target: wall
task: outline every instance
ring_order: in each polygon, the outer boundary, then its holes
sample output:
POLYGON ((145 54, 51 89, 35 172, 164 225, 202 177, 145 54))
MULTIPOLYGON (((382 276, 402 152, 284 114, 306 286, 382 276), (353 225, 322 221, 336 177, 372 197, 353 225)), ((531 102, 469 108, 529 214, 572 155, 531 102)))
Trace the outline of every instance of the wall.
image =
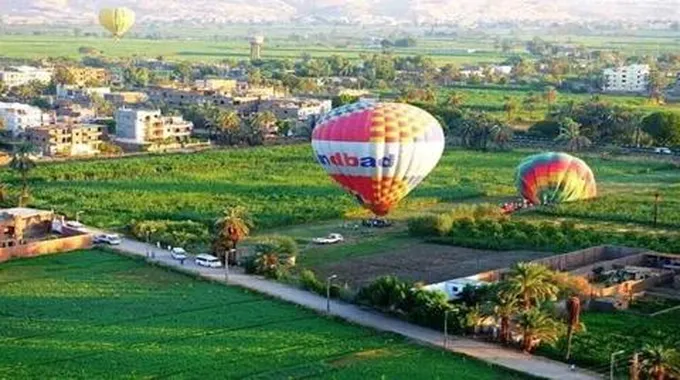
POLYGON ((12 247, 0 248, 0 263, 14 258, 20 258, 37 256, 64 252, 92 247, 92 236, 88 234, 81 234, 72 236, 47 240, 31 242, 26 244, 12 247))

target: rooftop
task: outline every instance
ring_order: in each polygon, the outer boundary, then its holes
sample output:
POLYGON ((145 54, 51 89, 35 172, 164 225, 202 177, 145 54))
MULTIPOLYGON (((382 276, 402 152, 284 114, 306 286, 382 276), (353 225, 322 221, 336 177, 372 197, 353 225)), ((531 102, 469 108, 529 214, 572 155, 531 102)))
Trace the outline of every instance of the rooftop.
POLYGON ((13 217, 17 216, 27 218, 47 214, 51 214, 52 211, 41 210, 37 209, 18 207, 14 208, 0 209, 0 218, 5 219, 9 217, 13 217))

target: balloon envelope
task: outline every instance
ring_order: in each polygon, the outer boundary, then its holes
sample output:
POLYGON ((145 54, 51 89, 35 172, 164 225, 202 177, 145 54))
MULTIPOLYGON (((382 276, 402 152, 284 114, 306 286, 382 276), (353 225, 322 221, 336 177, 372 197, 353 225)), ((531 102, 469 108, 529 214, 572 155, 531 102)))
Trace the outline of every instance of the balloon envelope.
POLYGON ((102 26, 110 32, 112 33, 113 37, 118 38, 122 37, 133 25, 135 21, 135 13, 130 9, 123 7, 117 8, 106 8, 101 10, 99 14, 99 21, 102 26))
POLYGON ((534 204, 549 204, 574 201, 594 198, 597 194, 596 182, 591 169, 584 161, 565 153, 557 153, 549 152, 531 156, 525 159, 518 167, 516 177, 516 185, 521 195, 534 204))
POLYGON ((317 161, 338 184, 354 196, 364 206, 380 216, 385 215, 402 199, 425 178, 438 162, 444 150, 444 137, 442 129, 438 121, 428 113, 411 105, 396 103, 379 103, 359 102, 337 108, 324 115, 318 122, 313 132, 312 145, 317 161))

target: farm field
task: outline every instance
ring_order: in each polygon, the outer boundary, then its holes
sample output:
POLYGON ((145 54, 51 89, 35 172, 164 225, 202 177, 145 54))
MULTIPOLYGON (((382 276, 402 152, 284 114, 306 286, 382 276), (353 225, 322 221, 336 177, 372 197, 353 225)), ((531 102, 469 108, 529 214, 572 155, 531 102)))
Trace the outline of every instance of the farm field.
POLYGON ((150 266, 142 260, 124 257, 103 251, 91 250, 8 262, 0 266, 0 364, 0 378, 25 379, 50 377, 79 379, 108 378, 311 378, 347 379, 394 378, 518 379, 523 377, 473 360, 409 343, 399 337, 328 319, 306 310, 239 289, 197 280, 192 277, 150 266))
MULTIPOLYGON (((258 234, 272 229, 287 234, 285 227, 326 220, 349 219, 368 216, 354 201, 334 184, 314 161, 310 147, 306 144, 299 145, 210 151, 188 155, 171 155, 43 164, 31 173, 33 196, 31 206, 56 210, 72 217, 81 210, 84 222, 95 226, 123 230, 134 221, 153 220, 194 220, 209 228, 226 207, 245 205, 254 217, 258 234)), ((593 201, 537 210, 522 214, 522 218, 550 219, 569 218, 578 223, 604 226, 614 229, 649 229, 653 219, 652 212, 654 193, 659 190, 661 196, 659 225, 670 230, 680 228, 680 172, 674 164, 653 159, 628 159, 584 153, 581 157, 592 166, 599 184, 599 198, 593 201)), ((399 220, 423 210, 445 210, 458 202, 500 201, 515 198, 514 173, 516 165, 531 151, 495 152, 480 152, 451 149, 446 151, 437 168, 407 199, 396 211, 393 218, 399 220)), ((14 187, 18 186, 18 178, 6 168, 0 171, 0 181, 14 187)), ((302 233, 301 239, 310 239, 309 233, 302 233)), ((298 236, 299 230, 290 234, 298 236)))

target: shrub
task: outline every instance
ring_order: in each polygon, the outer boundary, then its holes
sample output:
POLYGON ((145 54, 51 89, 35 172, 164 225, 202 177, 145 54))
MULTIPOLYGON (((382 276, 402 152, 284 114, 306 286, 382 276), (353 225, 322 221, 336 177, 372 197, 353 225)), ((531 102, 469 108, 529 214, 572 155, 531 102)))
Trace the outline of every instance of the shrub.
POLYGON ((428 214, 415 217, 408 220, 408 225, 409 233, 414 236, 444 236, 448 234, 452 228, 453 220, 451 216, 446 214, 428 214))
POLYGON ((132 222, 131 233, 138 239, 144 241, 148 238, 150 242, 159 242, 164 245, 180 246, 190 251, 198 251, 202 250, 210 239, 210 233, 205 224, 189 221, 151 220, 132 222))
POLYGON ((302 287, 307 290, 323 295, 325 294, 325 287, 323 283, 318 279, 313 271, 306 269, 301 272, 299 280, 302 287))
POLYGON ((559 135, 560 131, 560 123, 556 121, 548 120, 544 120, 538 122, 531 126, 528 130, 529 135, 542 138, 555 139, 559 135))
POLYGON ((400 309, 403 305, 410 290, 411 286, 407 283, 394 276, 384 276, 377 279, 371 284, 360 289, 357 295, 357 302, 364 303, 376 307, 393 311, 400 309))

